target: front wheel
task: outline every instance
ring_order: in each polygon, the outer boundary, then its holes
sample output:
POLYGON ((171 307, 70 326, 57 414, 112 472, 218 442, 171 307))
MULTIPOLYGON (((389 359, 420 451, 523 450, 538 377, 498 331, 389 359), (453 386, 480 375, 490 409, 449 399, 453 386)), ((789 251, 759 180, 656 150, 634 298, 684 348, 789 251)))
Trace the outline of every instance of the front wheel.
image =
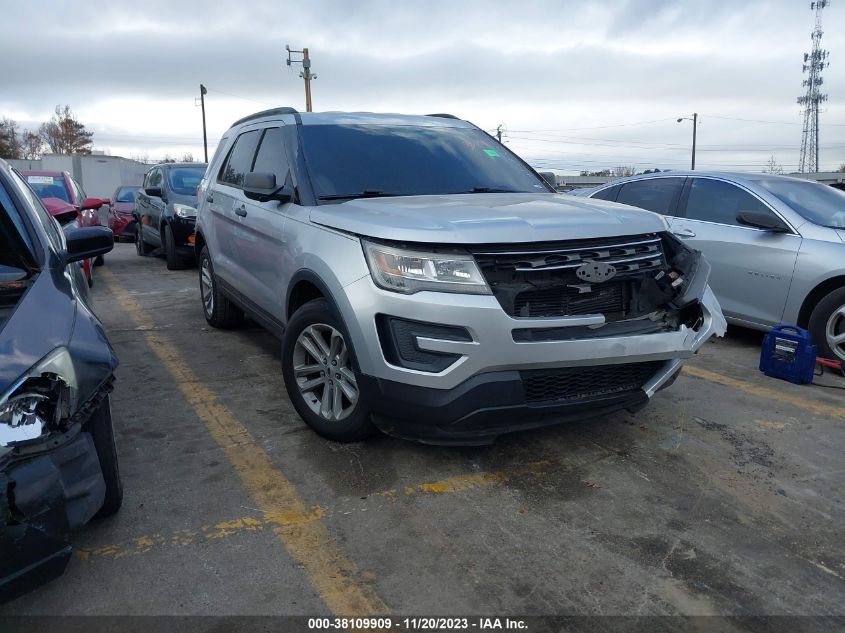
POLYGON ((167 270, 178 270, 184 268, 185 264, 178 255, 176 251, 175 239, 171 227, 166 224, 164 228, 164 242, 167 270))
POLYGON ((83 430, 91 434, 96 450, 105 483, 106 490, 103 504, 96 516, 108 516, 117 512, 122 505, 123 495, 123 486, 119 470, 110 405, 110 399, 107 395, 98 409, 85 424, 83 430))
POLYGON ((817 352, 820 357, 845 361, 845 288, 840 288, 831 292, 819 301, 811 314, 808 328, 817 347, 817 352))
POLYGON ((199 260, 199 281, 204 314, 207 322, 215 328, 231 328, 240 324, 243 319, 243 312, 228 299, 219 289, 214 273, 213 267, 207 247, 203 247, 199 260))
POLYGON ((297 310, 288 324, 282 344, 282 365, 285 384, 293 405, 306 424, 319 434, 327 438, 342 442, 358 441, 372 434, 375 430, 365 398, 358 388, 356 360, 343 322, 325 299, 316 299, 309 302, 297 310))
POLYGON ((135 234, 135 239, 136 253, 140 256, 144 256, 148 255, 151 251, 151 247, 143 240, 141 229, 140 220, 137 224, 138 227, 135 234))

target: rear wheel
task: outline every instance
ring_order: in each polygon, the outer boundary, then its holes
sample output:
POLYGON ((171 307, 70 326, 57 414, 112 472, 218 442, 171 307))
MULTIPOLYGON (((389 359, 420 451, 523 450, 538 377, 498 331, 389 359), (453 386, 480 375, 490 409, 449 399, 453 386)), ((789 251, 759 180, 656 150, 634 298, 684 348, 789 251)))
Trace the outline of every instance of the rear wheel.
POLYGON ((375 431, 365 399, 358 388, 356 360, 343 322, 325 299, 317 299, 309 302, 297 310, 288 324, 282 344, 282 359, 283 375, 288 393, 294 407, 306 423, 319 434, 330 439, 343 442, 357 441, 365 438, 375 431))
POLYGON ((207 247, 204 247, 200 255, 199 266, 199 279, 204 315, 208 323, 216 328, 231 328, 240 324, 243 319, 243 312, 228 299, 219 289, 214 273, 213 267, 207 247))
POLYGON ((100 255, 95 258, 93 262, 94 266, 100 266, 104 265, 104 255, 100 255))
POLYGON ((136 251, 139 256, 145 256, 149 254, 152 249, 143 239, 140 227, 140 221, 137 224, 137 229, 135 235, 135 241, 136 251))
POLYGON ((171 227, 166 224, 164 228, 164 244, 167 266, 167 270, 177 270, 185 268, 185 263, 178 255, 176 251, 175 239, 171 227))
POLYGON ((99 408, 86 423, 83 429, 91 434, 97 453, 106 487, 104 502, 96 516, 108 516, 117 512, 122 505, 123 495, 123 487, 118 465, 110 405, 110 397, 106 396, 99 408))
POLYGON ((808 328, 817 347, 817 352, 820 357, 845 361, 845 287, 833 291, 820 300, 811 313, 808 328))

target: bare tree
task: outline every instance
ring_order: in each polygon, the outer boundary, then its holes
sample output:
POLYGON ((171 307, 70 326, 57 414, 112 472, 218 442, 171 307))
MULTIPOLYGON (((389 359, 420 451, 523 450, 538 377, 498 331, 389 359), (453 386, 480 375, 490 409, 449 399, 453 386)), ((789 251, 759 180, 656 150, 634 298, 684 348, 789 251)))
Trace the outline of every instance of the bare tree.
POLYGON ((192 163, 194 162, 194 158, 192 153, 190 152, 186 152, 182 157, 181 162, 192 163))
POLYGON ((845 163, 844 163, 840 165, 837 171, 840 172, 845 172, 845 163))
POLYGON ((611 175, 615 177, 624 177, 634 175, 636 172, 636 168, 633 166, 617 166, 612 169, 611 175))
POLYGON ((16 122, 9 118, 5 117, 0 120, 0 158, 14 159, 21 157, 21 139, 16 122))
POLYGON ((91 149, 93 133, 86 130, 84 125, 77 120, 68 105, 63 106, 57 105, 54 110, 54 114, 50 121, 39 126, 39 134, 52 153, 59 154, 91 154, 91 149))
POLYGON ((39 134, 26 129, 22 134, 21 143, 22 150, 21 153, 21 157, 27 160, 34 160, 39 158, 43 152, 44 146, 43 140, 39 134))
POLYGON ((778 174, 784 174, 782 165, 777 162, 775 156, 771 154, 771 156, 767 163, 765 168, 763 169, 763 173, 778 174))

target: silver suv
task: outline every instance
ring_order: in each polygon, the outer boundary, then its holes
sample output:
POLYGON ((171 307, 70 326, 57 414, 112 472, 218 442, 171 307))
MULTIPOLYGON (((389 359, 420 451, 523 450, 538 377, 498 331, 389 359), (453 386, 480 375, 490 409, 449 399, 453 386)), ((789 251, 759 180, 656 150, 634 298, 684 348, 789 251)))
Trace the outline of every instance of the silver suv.
POLYGON ((282 372, 292 403, 305 422, 320 434, 342 442, 363 438, 377 427, 393 435, 438 443, 486 443, 503 433, 624 409, 637 410, 678 375, 683 359, 693 355, 712 334, 724 334, 726 323, 707 282, 709 264, 672 235, 660 215, 609 202, 582 200, 558 194, 523 161, 476 126, 448 115, 410 116, 351 113, 301 113, 282 107, 240 119, 225 134, 200 186, 196 238, 204 313, 212 327, 232 327, 246 314, 282 339, 282 372))

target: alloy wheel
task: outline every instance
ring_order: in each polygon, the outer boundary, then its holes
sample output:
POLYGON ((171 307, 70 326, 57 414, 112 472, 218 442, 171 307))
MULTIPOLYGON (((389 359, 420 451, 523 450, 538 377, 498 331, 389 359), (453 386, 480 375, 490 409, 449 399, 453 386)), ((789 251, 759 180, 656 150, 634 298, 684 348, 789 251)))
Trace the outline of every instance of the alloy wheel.
POLYGON ((293 350, 293 370, 299 391, 309 408, 323 419, 330 421, 337 421, 345 419, 354 411, 359 395, 356 378, 352 369, 349 350, 341 332, 332 326, 324 324, 314 324, 305 328, 298 336, 293 350))
POLYGON ((201 295, 206 316, 210 318, 213 313, 214 307, 214 297, 212 273, 209 258, 205 257, 202 262, 200 274, 201 295))
POLYGON ((833 352, 839 359, 845 361, 845 306, 841 306, 832 313, 827 322, 825 330, 826 341, 833 352))

